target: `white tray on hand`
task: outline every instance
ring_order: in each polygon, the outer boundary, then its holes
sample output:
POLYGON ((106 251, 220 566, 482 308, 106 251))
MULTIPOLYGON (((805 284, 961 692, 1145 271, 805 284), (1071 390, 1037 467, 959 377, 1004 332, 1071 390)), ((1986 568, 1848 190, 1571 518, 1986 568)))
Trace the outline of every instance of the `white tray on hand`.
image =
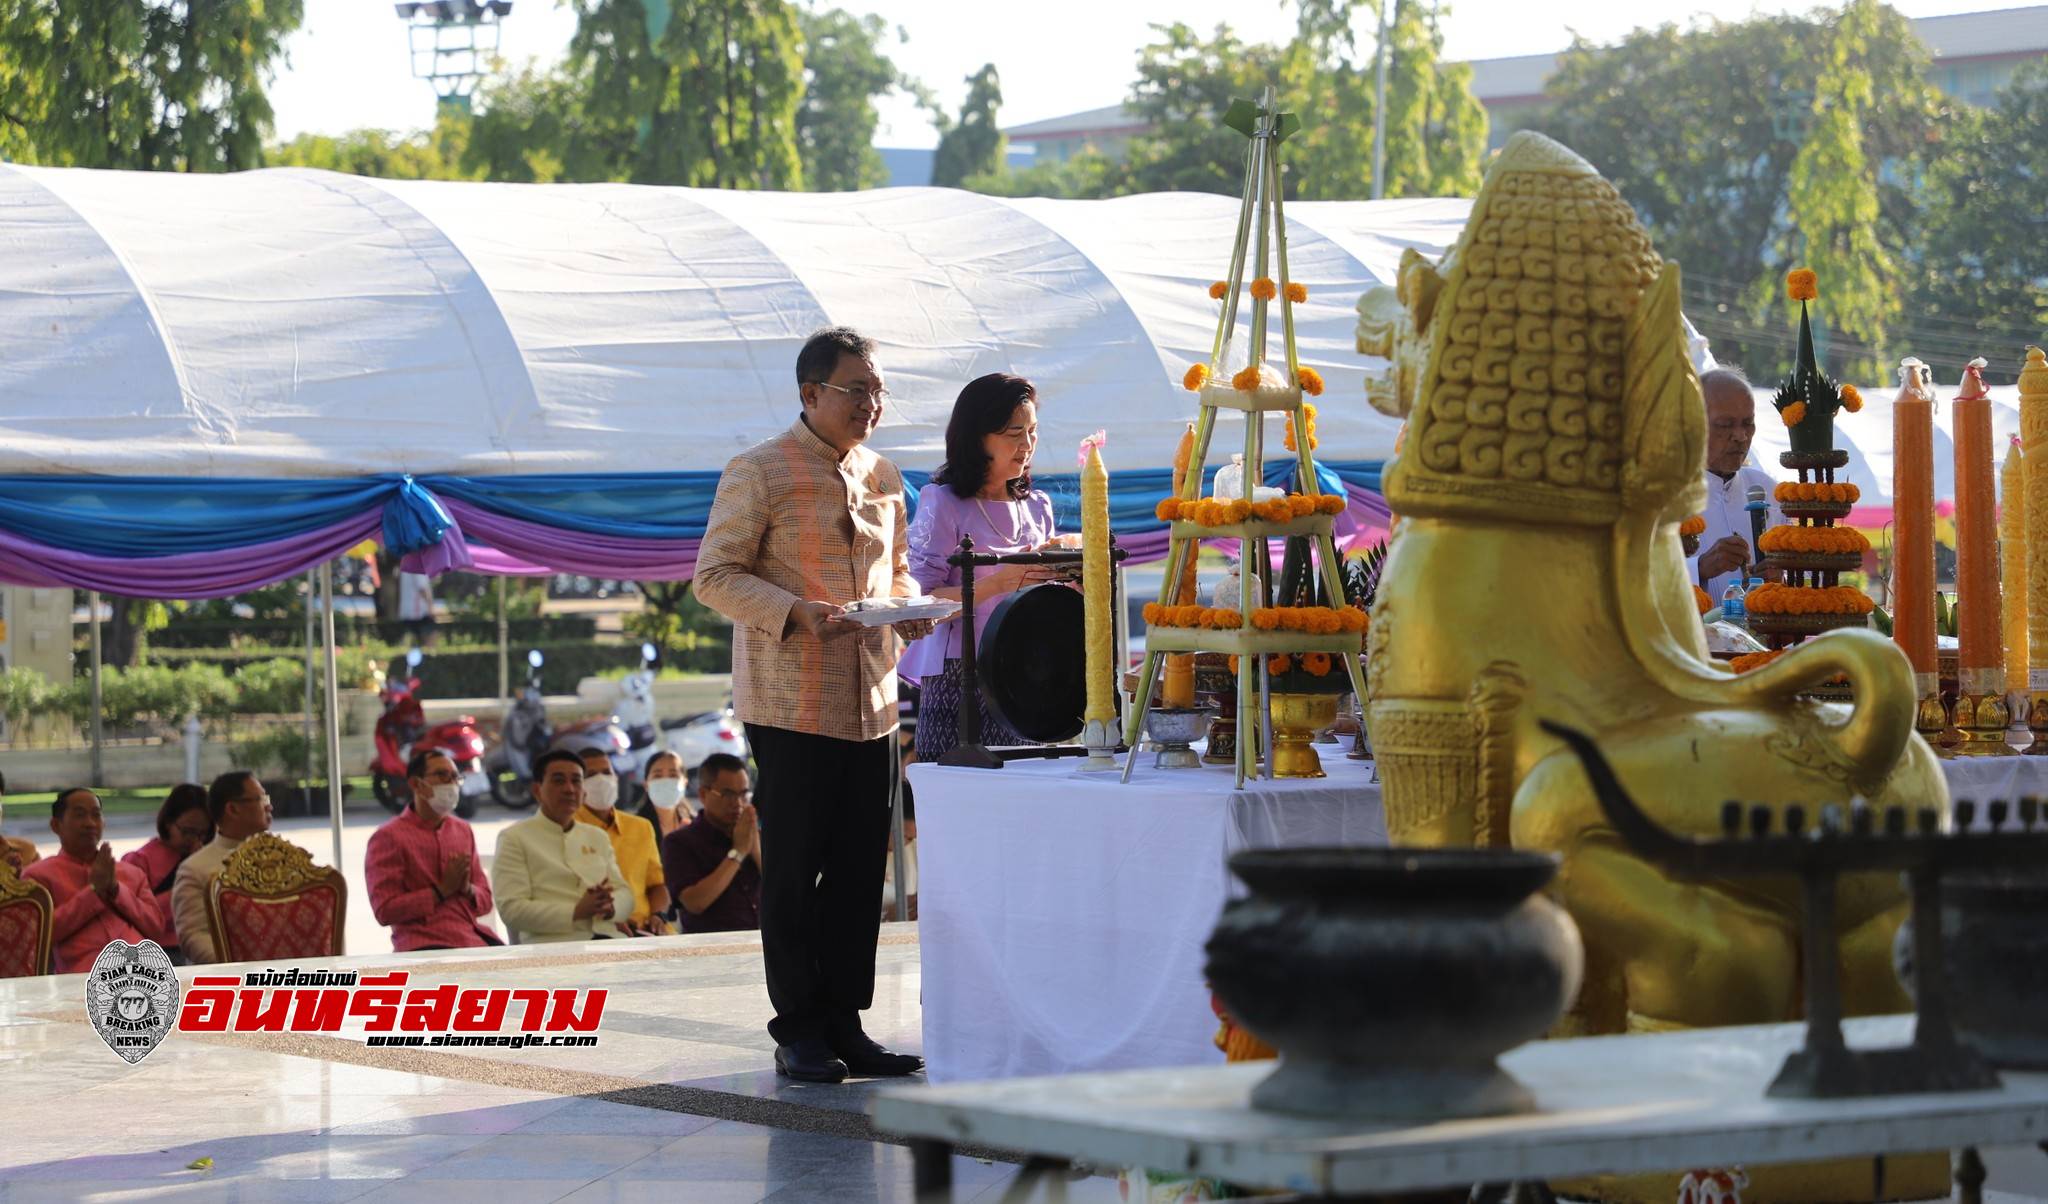
POLYGON ((854 605, 862 609, 849 609, 841 614, 842 619, 865 626, 881 626, 913 621, 951 617, 962 608, 959 602, 924 596, 915 598, 868 599, 854 605))

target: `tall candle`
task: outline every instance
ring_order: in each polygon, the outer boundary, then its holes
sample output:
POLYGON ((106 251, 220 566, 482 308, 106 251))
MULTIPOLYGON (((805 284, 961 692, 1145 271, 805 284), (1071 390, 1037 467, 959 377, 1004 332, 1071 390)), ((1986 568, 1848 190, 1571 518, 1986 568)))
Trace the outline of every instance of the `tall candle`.
POLYGON ((2019 382, 2019 405, 2022 436, 2027 516, 2032 516, 2026 531, 2026 590, 2028 605, 2028 657, 2030 689, 2048 692, 2048 360, 2041 348, 2029 346, 2019 382))
MULTIPOLYGON (((1166 658, 1162 702, 1167 708, 1192 708, 1195 704, 1194 673, 1194 656, 1190 653, 1173 653, 1166 658)), ((1196 563, 1200 543, 1191 540, 1185 549, 1183 566, 1175 588, 1168 592, 1169 603, 1176 605, 1193 604, 1196 587, 1196 563)), ((1185 429, 1174 459, 1173 495, 1177 498, 1187 498, 1186 478, 1191 466, 1194 446, 1194 428, 1191 422, 1185 429)))
POLYGON ((2006 691, 2024 710, 2028 684, 2029 642, 2029 600, 2027 594, 2026 541, 2026 496, 2023 461, 2019 440, 2015 439, 2009 448, 2000 477, 2001 504, 1999 529, 2001 608, 2006 691))
POLYGON ((2004 687, 1998 582, 1996 506, 1989 397, 1980 375, 1984 360, 1976 359, 1967 368, 1953 407, 1956 494, 1959 692, 1973 697, 2000 693, 2004 687))
POLYGON ((1901 388, 1894 403, 1894 500, 1895 512, 1893 573, 1894 637, 1912 664, 1919 696, 1934 694, 1938 686, 1936 627, 1934 612, 1935 562, 1932 433, 1933 392, 1923 362, 1910 357, 1901 364, 1901 388))
POLYGON ((1100 435, 1084 442, 1085 460, 1081 478, 1081 499, 1083 550, 1084 639, 1087 658, 1085 720, 1106 725, 1115 719, 1114 687, 1113 618, 1111 611, 1111 571, 1109 537, 1108 475, 1100 454, 1100 435))

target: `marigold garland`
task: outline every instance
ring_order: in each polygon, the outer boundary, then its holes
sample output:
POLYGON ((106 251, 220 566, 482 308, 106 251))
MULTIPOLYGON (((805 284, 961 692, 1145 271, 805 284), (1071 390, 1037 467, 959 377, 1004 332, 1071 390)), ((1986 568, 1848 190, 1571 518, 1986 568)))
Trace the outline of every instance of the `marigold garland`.
POLYGON ((1271 672, 1276 675, 1288 673, 1293 667, 1291 655, 1286 653, 1269 654, 1268 663, 1271 672))
POLYGON ((1277 286, 1271 278, 1259 277, 1254 280, 1250 287, 1251 294, 1256 300, 1269 301, 1277 297, 1277 286))
POLYGON ((1222 300, 1228 293, 1229 287, 1227 282, 1219 280, 1212 283, 1208 289, 1208 294, 1211 299, 1222 300))
POLYGON ((1860 499, 1860 487, 1849 483, 1799 482, 1783 482, 1775 485, 1774 496, 1777 501, 1794 503, 1805 502, 1854 503, 1860 499))
POLYGON ((1257 502, 1240 499, 1194 499, 1164 498, 1155 505, 1155 515, 1162 521, 1184 521, 1207 527, 1233 526, 1254 517, 1267 522, 1282 523, 1314 514, 1337 515, 1346 508, 1346 499, 1338 495, 1314 495, 1292 494, 1283 498, 1257 502))
POLYGON ((1797 425, 1803 421, 1806 415, 1806 404, 1802 401, 1795 401, 1779 411, 1784 424, 1789 428, 1797 425))
POLYGON ((1872 600, 1860 590, 1841 586, 1821 588, 1796 587, 1777 583, 1768 583, 1749 591, 1745 598, 1745 610, 1758 614, 1807 615, 1865 615, 1875 608, 1872 600))
POLYGON ((1710 596, 1699 585, 1691 585, 1698 613, 1704 614, 1713 608, 1714 603, 1710 596))
POLYGON ((1798 268, 1787 273, 1786 281, 1788 294, 1791 300, 1804 302, 1815 300, 1817 296, 1817 275, 1811 268, 1798 268))
MULTIPOLYGON (((1346 607, 1277 607, 1257 608, 1252 613, 1253 628, 1266 631, 1289 631, 1315 635, 1364 632, 1370 623, 1364 610, 1346 607)), ((1242 613, 1233 609, 1188 605, 1174 606, 1151 602, 1142 611, 1147 626, 1232 630, 1242 627, 1242 613)))
MULTIPOLYGON (((1316 421, 1317 411, 1315 405, 1304 403, 1302 409, 1309 438, 1310 449, 1313 450, 1320 445, 1316 433, 1316 421)), ((1285 425, 1283 440, 1285 448, 1290 451, 1298 451, 1293 423, 1290 419, 1285 425)), ((1313 391, 1319 393, 1320 387, 1313 391)))
POLYGON ((1330 654, 1323 652, 1311 652, 1301 655, 1301 667, 1312 676, 1320 677, 1328 675, 1332 667, 1332 660, 1330 654))
POLYGON ((1256 391, 1260 382, 1260 375, 1258 365, 1251 365, 1235 374, 1232 378, 1232 387, 1242 392, 1249 393, 1256 391))
POLYGON ((1318 371, 1309 367, 1302 367, 1297 370, 1297 381, 1304 392, 1311 396, 1320 396, 1324 390, 1324 382, 1318 371))
POLYGON ((1842 408, 1851 413, 1860 412, 1863 402, 1859 391, 1853 385, 1845 384, 1840 386, 1839 393, 1842 408))
POLYGON ((1703 515, 1695 515, 1684 519, 1680 524, 1678 533, 1682 536, 1702 536, 1706 528, 1706 522, 1703 515))
POLYGON ((1291 282, 1287 285, 1286 294, 1289 301, 1295 304, 1304 303, 1308 297, 1308 291, 1304 284, 1296 282, 1291 282))
MULTIPOLYGON (((1726 663, 1736 674, 1745 674, 1761 668, 1782 657, 1789 649, 1777 649, 1760 652, 1748 653, 1733 658, 1726 663)), ((1847 685, 1847 678, 1843 675, 1838 675, 1828 680, 1827 685, 1847 685)))
POLYGON ((1207 384, 1210 374, 1207 364, 1196 363, 1189 368, 1183 378, 1183 386, 1187 391, 1198 392, 1207 384))
POLYGON ((1782 525, 1767 530, 1759 541, 1760 550, 1769 553, 1815 554, 1859 554, 1869 550, 1870 545, 1866 536, 1855 528, 1839 527, 1805 527, 1782 525))
MULTIPOLYGON (((1340 666, 1341 662, 1332 654, 1321 652, 1298 654, 1299 666, 1295 664, 1296 654, 1279 653, 1266 655, 1264 659, 1273 673, 1278 674, 1287 672, 1297 667, 1312 676, 1319 677, 1325 676, 1340 666)), ((1242 657, 1232 656, 1228 658, 1229 672, 1234 676, 1239 673, 1242 657)))

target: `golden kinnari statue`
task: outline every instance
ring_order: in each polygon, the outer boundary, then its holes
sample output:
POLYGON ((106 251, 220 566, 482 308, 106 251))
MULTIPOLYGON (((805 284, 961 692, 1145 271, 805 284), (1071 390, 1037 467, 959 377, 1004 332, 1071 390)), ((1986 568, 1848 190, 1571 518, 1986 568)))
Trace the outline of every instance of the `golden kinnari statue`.
MULTIPOLYGON (((1582 929, 1588 978, 1568 1031, 1590 1033, 1785 1021, 1800 1015, 1797 883, 1677 881, 1638 857, 1610 830, 1575 759, 1536 725, 1547 718, 1593 731, 1627 787, 1671 831, 1718 836, 1723 802, 1795 804, 1947 805, 1946 786, 1932 750, 1914 734, 1915 690, 1907 659, 1891 642, 1867 630, 1829 633, 1738 679, 1710 661, 1682 556, 1677 524, 1703 509, 1704 408, 1680 319, 1678 266, 1660 259, 1626 201, 1584 159, 1540 134, 1517 133, 1490 168, 1462 237, 1438 265, 1409 251, 1399 277, 1400 314, 1367 311, 1360 348, 1392 357, 1396 368, 1372 401, 1408 423, 1402 449, 1385 474, 1385 494, 1400 520, 1373 607, 1369 655, 1370 727, 1393 841, 1421 845, 1509 845, 1563 856, 1555 893, 1582 929), (1800 692, 1846 675, 1856 701, 1847 706, 1804 701, 1800 692)), ((1843 879, 1838 899, 1845 1004, 1855 1013, 1911 1010, 1892 969, 1891 941, 1907 907, 1895 875, 1843 879)), ((1837 1162, 1769 1188, 1755 1172, 1743 1199, 1872 1199, 1870 1175, 1837 1162)), ((1885 1194, 1943 1194, 1945 1161, 1911 1171, 1893 1158, 1885 1194)), ((1674 1199, 1673 1191, 1644 1179, 1573 1188, 1608 1199, 1674 1199)))

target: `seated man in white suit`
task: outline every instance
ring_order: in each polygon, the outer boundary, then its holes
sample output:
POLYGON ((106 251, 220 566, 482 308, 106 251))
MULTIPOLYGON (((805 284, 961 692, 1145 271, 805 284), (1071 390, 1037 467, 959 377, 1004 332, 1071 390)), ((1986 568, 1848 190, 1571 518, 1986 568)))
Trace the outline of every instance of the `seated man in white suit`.
POLYGON ((560 749, 542 755, 533 765, 539 814, 505 829, 499 836, 491 872, 491 885, 501 919, 526 943, 586 940, 622 935, 619 924, 632 914, 633 901, 628 883, 603 829, 577 822, 576 814, 583 801, 583 767, 577 754, 560 749))

